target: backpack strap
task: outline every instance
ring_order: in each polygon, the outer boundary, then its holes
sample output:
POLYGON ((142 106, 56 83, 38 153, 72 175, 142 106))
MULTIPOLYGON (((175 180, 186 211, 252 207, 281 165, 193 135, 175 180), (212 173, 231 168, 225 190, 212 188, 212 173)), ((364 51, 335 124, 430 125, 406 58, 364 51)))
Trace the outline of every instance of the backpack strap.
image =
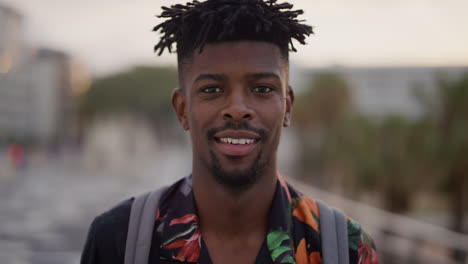
POLYGON ((152 238, 156 212, 161 196, 167 190, 167 186, 154 191, 145 193, 135 198, 132 205, 130 214, 126 245, 124 264, 147 264, 148 262, 152 238))
POLYGON ((322 201, 316 200, 319 209, 320 221, 320 231, 322 247, 322 256, 324 264, 349 264, 348 232, 347 227, 347 221, 345 215, 339 209, 331 208, 322 201))

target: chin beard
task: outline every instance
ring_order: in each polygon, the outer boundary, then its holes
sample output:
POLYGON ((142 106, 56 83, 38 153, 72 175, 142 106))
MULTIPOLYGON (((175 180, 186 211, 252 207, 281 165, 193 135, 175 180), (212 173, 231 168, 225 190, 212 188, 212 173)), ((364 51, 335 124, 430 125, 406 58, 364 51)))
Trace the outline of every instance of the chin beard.
MULTIPOLYGON (((257 182, 263 176, 264 170, 267 165, 267 162, 261 162, 260 159, 262 153, 260 152, 253 163, 249 168, 242 170, 237 170, 227 171, 222 167, 218 158, 217 158, 212 151, 211 154, 212 163, 211 168, 212 174, 217 182, 222 185, 228 190, 236 194, 242 193, 247 190, 257 182)), ((233 160, 237 157, 232 157, 233 160)))

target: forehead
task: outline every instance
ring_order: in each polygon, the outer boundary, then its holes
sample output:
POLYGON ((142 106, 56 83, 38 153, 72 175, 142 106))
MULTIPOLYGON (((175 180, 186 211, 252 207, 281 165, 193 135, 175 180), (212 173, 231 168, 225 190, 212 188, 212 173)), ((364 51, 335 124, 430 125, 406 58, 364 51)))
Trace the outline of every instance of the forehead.
POLYGON ((204 48, 202 54, 196 50, 187 66, 185 66, 184 75, 189 79, 194 78, 199 74, 212 74, 241 75, 245 73, 266 72, 272 72, 282 77, 286 77, 287 65, 287 60, 281 54, 279 47, 273 44, 267 42, 251 41, 238 41, 234 42, 226 42, 211 44, 207 44, 204 48))

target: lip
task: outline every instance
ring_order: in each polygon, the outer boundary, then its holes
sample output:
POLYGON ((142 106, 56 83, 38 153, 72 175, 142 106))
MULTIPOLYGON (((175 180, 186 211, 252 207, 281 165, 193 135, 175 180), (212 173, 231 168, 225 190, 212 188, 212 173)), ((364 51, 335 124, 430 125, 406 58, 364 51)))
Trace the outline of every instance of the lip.
POLYGON ((249 154, 254 150, 258 143, 260 139, 260 135, 254 132, 245 130, 224 130, 215 134, 215 143, 216 147, 219 151, 225 155, 230 156, 245 156, 249 154), (233 144, 221 142, 219 138, 248 139, 253 139, 255 142, 248 144, 233 144))

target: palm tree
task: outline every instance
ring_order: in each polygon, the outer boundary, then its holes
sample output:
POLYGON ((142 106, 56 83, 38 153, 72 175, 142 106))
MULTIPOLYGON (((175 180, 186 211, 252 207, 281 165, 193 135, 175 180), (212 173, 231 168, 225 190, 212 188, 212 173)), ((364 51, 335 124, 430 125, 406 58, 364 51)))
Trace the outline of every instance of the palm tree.
POLYGON ((300 165, 302 172, 302 176, 307 178, 306 180, 312 181, 317 185, 324 187, 331 187, 333 181, 332 176, 328 175, 333 162, 328 153, 326 147, 333 138, 336 133, 345 122, 349 115, 351 107, 350 88, 345 79, 339 73, 329 72, 324 72, 311 75, 310 84, 305 92, 298 94, 296 103, 294 109, 294 124, 298 128, 300 141, 303 142, 301 152, 302 159, 300 165))
MULTIPOLYGON (((455 232, 466 233, 464 226, 466 214, 468 210, 468 97, 468 71, 457 80, 439 77, 438 84, 435 97, 430 100, 430 96, 426 94, 419 94, 420 98, 425 99, 422 102, 426 109, 426 121, 430 126, 425 135, 431 139, 428 145, 430 147, 432 155, 427 164, 431 169, 439 175, 439 180, 437 185, 437 189, 446 193, 449 198, 449 204, 451 219, 451 227, 455 232)), ((456 260, 463 261, 465 257, 463 252, 455 252, 454 256, 456 260)))
POLYGON ((444 176, 441 178, 446 189, 449 193, 452 213, 452 227, 455 232, 466 232, 463 227, 465 220, 465 214, 468 209, 468 196, 467 192, 468 188, 468 71, 458 80, 452 81, 441 78, 439 81, 439 87, 438 91, 439 97, 439 107, 433 112, 432 116, 437 134, 436 147, 438 155, 436 156, 444 176))

